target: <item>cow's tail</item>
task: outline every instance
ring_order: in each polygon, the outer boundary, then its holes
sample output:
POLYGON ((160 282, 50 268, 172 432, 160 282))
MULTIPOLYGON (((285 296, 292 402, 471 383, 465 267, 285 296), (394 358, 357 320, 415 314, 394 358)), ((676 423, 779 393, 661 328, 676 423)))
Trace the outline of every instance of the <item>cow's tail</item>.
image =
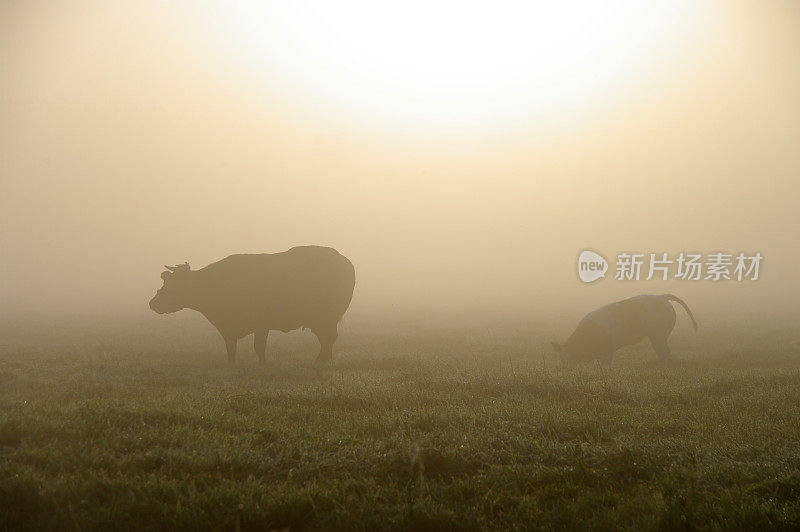
POLYGON ((680 304, 684 308, 691 320, 693 324, 694 330, 697 331, 698 325, 691 311, 688 306, 684 301, 677 297, 671 294, 667 294, 663 296, 666 300, 670 301, 674 301, 680 304))

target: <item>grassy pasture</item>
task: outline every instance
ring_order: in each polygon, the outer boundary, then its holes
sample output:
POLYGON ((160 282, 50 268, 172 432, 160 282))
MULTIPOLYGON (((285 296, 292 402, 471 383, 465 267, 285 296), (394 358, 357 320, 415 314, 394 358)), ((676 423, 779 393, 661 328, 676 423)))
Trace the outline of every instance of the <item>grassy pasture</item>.
POLYGON ((547 340, 563 338, 570 325, 532 322, 493 328, 433 326, 422 328, 346 323, 332 366, 314 365, 316 345, 310 333, 272 334, 266 365, 258 367, 248 339, 242 341, 236 367, 227 366, 221 339, 201 320, 108 319, 99 325, 80 323, 47 326, 5 325, 0 336, 0 529, 124 530, 429 529, 629 528, 634 529, 796 529, 800 527, 800 343, 794 333, 766 334, 762 328, 705 328, 696 336, 681 327, 671 340, 677 362, 659 366, 646 343, 623 350, 610 365, 562 369, 546 350, 547 340))

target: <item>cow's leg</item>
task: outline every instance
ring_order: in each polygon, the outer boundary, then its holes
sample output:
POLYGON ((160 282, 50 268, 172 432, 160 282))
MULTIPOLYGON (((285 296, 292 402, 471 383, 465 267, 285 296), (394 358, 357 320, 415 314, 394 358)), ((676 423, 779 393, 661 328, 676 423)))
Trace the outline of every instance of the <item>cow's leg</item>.
POLYGON ((667 343, 667 336, 650 336, 649 338, 652 346, 654 350, 657 354, 661 362, 665 362, 670 360, 670 349, 667 343))
POLYGON ((234 364, 236 355, 238 338, 234 337, 228 336, 225 339, 226 347, 228 356, 228 360, 229 364, 234 364))
POLYGON ((337 324, 333 323, 311 328, 316 335, 320 343, 320 351, 316 362, 329 362, 332 358, 332 349, 334 343, 338 337, 337 324))
POLYGON ((265 361, 265 357, 266 347, 269 330, 260 332, 258 331, 254 333, 254 349, 257 355, 258 355, 259 363, 263 364, 265 361))

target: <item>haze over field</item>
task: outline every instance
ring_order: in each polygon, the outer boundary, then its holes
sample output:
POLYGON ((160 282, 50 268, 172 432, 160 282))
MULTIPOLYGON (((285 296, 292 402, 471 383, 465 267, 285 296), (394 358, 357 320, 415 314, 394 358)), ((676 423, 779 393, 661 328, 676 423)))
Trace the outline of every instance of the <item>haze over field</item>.
POLYGON ((590 1, 543 2, 168 0, 1 0, 0 5, 0 530, 639 530, 800 530, 800 346, 797 273, 800 262, 800 2, 590 1), (615 281, 618 253, 762 254, 758 280, 615 281), (597 267, 578 273, 578 256, 597 267))
POLYGON ((800 181, 800 6, 790 2, 715 5, 665 4, 661 12, 645 13, 633 3, 599 14, 564 8, 494 7, 490 17, 479 8, 433 9, 424 20, 413 3, 389 13, 350 3, 300 12, 286 4, 228 6, 190 2, 64 3, 13 1, 0 5, 0 311, 5 315, 35 312, 146 312, 163 265, 188 261, 197 268, 235 252, 277 252, 299 244, 330 244, 352 259, 358 273, 353 315, 390 307, 397 311, 568 314, 641 292, 677 292, 691 305, 700 320, 733 311, 753 315, 796 312, 800 181), (765 258, 759 282, 671 282, 579 284, 574 271, 577 253, 588 246, 613 259, 617 252, 760 251, 765 258))

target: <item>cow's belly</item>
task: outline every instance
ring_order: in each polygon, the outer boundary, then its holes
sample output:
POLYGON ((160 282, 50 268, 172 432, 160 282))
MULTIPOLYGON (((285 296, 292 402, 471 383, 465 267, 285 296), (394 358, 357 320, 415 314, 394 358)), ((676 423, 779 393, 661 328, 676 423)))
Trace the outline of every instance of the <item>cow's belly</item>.
POLYGON ((286 332, 304 327, 314 329, 316 324, 325 323, 336 316, 338 310, 329 301, 317 299, 315 294, 299 294, 295 297, 289 294, 280 294, 280 298, 273 294, 269 297, 256 293, 229 298, 218 312, 211 313, 217 317, 220 324, 230 334, 241 338, 255 332, 277 330, 286 332))
POLYGON ((236 337, 241 338, 257 332, 264 332, 272 330, 287 332, 308 326, 308 324, 299 319, 291 320, 267 320, 254 318, 246 320, 239 324, 234 326, 236 337))
POLYGON ((616 344, 616 348, 636 344, 642 341, 645 337, 644 331, 621 331, 618 335, 615 342, 616 344))

